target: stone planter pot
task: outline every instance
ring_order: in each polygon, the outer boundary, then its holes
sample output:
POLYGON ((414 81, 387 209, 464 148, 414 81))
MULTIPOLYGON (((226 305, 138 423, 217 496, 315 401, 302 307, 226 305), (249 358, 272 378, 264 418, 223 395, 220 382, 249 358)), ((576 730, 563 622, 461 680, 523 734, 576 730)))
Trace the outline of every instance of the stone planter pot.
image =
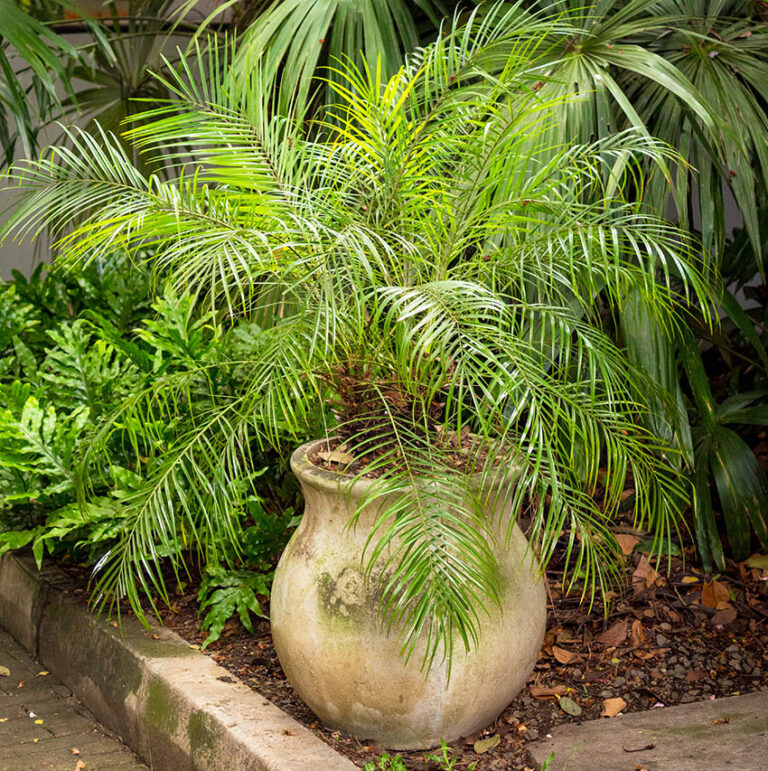
POLYGON ((374 740, 391 749, 425 749, 471 734, 491 722, 520 691, 534 666, 545 630, 546 600, 544 584, 535 578, 536 563, 518 526, 507 544, 500 535, 497 550, 503 594, 501 611, 489 604, 490 617, 482 614, 479 644, 467 654, 460 643, 456 645, 449 679, 447 662, 437 659, 427 675, 421 669, 421 651, 417 649, 406 666, 395 634, 388 637, 378 618, 379 586, 375 580, 366 581, 361 571, 361 553, 376 512, 363 511, 355 529, 346 527, 360 498, 371 483, 361 479, 350 489, 337 474, 316 467, 308 458, 326 445, 323 439, 296 449, 290 463, 301 483, 307 503, 303 520, 283 553, 276 572, 271 595, 271 623, 275 647, 286 676, 301 697, 327 726, 347 731, 360 739, 374 740))

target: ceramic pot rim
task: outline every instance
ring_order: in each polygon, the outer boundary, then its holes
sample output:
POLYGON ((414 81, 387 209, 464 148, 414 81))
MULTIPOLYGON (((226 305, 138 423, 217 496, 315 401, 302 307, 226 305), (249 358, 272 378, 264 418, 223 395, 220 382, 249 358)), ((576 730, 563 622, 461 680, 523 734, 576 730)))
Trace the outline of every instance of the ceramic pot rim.
MULTIPOLYGON (((302 481, 330 493, 353 492, 355 496, 363 496, 373 488, 379 480, 375 478, 366 478, 342 472, 336 472, 317 466, 309 457, 319 450, 328 448, 333 438, 323 438, 310 441, 296 448, 290 457, 290 466, 296 476, 302 481)), ((501 487, 501 480, 495 477, 491 489, 501 487)), ((473 478, 479 482, 482 474, 474 474, 473 478)), ((514 475, 511 468, 509 477, 514 475)))

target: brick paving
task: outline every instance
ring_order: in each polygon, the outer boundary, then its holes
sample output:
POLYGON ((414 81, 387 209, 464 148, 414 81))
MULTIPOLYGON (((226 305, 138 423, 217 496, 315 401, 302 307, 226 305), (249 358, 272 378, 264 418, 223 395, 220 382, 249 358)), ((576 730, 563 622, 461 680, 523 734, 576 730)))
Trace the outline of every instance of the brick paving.
POLYGON ((0 771, 97 771, 102 770, 147 769, 115 736, 107 732, 64 686, 35 661, 4 631, 0 630, 0 771))

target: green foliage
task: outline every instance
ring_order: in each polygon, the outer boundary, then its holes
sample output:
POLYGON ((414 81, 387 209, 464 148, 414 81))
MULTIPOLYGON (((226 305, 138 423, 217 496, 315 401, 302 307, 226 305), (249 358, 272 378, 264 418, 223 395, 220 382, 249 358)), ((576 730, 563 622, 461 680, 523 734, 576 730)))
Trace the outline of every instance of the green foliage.
POLYGON ((333 91, 328 85, 322 86, 314 78, 318 75, 338 84, 345 79, 335 71, 340 62, 353 61, 360 66, 364 60, 371 69, 381 66, 386 78, 394 74, 400 66, 405 55, 433 38, 447 9, 442 0, 361 0, 352 7, 344 0, 271 0, 262 4, 243 38, 234 66, 244 72, 258 64, 263 67, 267 78, 275 82, 280 77, 286 95, 299 93, 301 99, 309 98, 312 90, 321 88, 324 103, 331 104, 336 100, 333 91))
POLYGON ((244 569, 237 570, 225 569, 219 566, 207 566, 198 596, 201 614, 205 613, 205 617, 201 625, 201 631, 208 631, 208 635, 203 644, 202 648, 219 639, 227 620, 236 613, 244 627, 253 634, 253 630, 250 614, 265 617, 258 598, 268 596, 272 575, 244 569))
MULTIPOLYGON (((425 756, 425 760, 435 763, 443 771, 451 771, 455 768, 458 758, 453 756, 453 750, 447 745, 445 741, 441 739, 440 754, 431 753, 425 756)), ((477 761, 467 766, 467 771, 473 771, 477 766, 477 761)))
POLYGON ((56 83, 63 83, 71 90, 66 73, 65 57, 76 55, 74 47, 29 11, 22 10, 15 0, 0 0, 0 17, 3 21, 0 37, 0 146, 4 164, 11 164, 16 146, 20 142, 26 155, 32 155, 37 145, 38 133, 56 107, 60 105, 60 98, 56 91, 56 83), (24 61, 31 75, 31 85, 25 85, 23 77, 19 77, 14 55, 24 61))
MULTIPOLYGON (((245 501, 245 514, 248 521, 254 523, 244 528, 237 536, 237 559, 230 560, 230 564, 240 563, 244 566, 239 569, 226 568, 217 563, 209 563, 204 572, 198 597, 201 615, 206 614, 200 629, 209 632, 203 647, 218 639, 227 621, 236 613, 245 628, 253 633, 250 614, 264 617, 258 597, 268 597, 274 571, 271 562, 282 550, 292 529, 301 520, 290 507, 277 516, 264 510, 262 498, 251 494, 245 501)), ((266 468, 261 470, 261 474, 268 472, 266 468)))
POLYGON ((53 405, 41 409, 37 397, 29 395, 17 416, 12 409, 3 409, 0 415, 0 466, 18 482, 17 486, 10 486, 0 501, 11 501, 23 498, 34 499, 49 498, 64 492, 72 491, 74 487, 73 451, 88 419, 86 408, 78 408, 65 417, 58 416, 53 405))
POLYGON ((383 753, 374 761, 368 761, 364 767, 364 771, 407 771, 407 768, 402 758, 399 754, 393 756, 388 753, 383 753))
MULTIPOLYGON (((163 593, 158 548, 168 555, 180 530, 196 550, 208 546, 213 561, 235 537, 231 513, 243 508, 244 489, 230 482, 250 478, 253 449, 304 437, 319 426, 346 443, 365 472, 379 474, 363 504, 383 504, 364 559, 369 569, 378 563, 391 571, 380 609, 387 623, 401 632, 406 655, 421 635, 428 641, 425 663, 473 644, 484 607, 498 600, 498 580, 484 498, 491 488, 516 511, 529 507, 532 536, 545 564, 565 530, 572 578, 585 575, 584 593, 591 596, 610 585, 620 560, 609 526, 630 475, 635 486, 634 519, 660 543, 675 532, 690 492, 673 446, 638 426, 638 418, 666 401, 610 336, 627 295, 636 294, 664 336, 672 337, 683 324, 681 307, 695 308, 707 321, 715 282, 706 258, 683 232, 642 208, 644 162, 666 173, 675 153, 637 130, 555 150, 539 139, 558 118, 561 100, 541 97, 535 67, 542 39, 562 39, 573 31, 559 19, 521 13, 521 6, 497 4, 447 29, 439 41, 413 55, 389 81, 380 69, 339 63, 335 105, 319 123, 308 124, 303 104, 276 115, 270 76, 256 65, 245 73, 190 59, 168 82, 176 97, 145 115, 129 136, 137 150, 186 158, 177 179, 165 182, 141 172, 116 139, 72 133, 72 149, 58 148, 12 171, 20 192, 7 231, 60 228, 62 257, 75 267, 120 250, 146 265, 181 297, 189 297, 214 336, 236 339, 224 320, 245 319, 247 333, 260 325, 258 341, 234 367, 241 380, 229 384, 203 354, 197 366, 153 377, 112 415, 89 445, 88 463, 104 464, 118 440, 133 446, 146 485, 131 501, 126 535, 103 562, 99 592, 137 599, 138 587, 163 593), (452 461, 463 436, 478 435, 489 457, 468 456, 463 469, 452 461), (597 503, 598 478, 605 495, 597 503)), ((228 53, 216 48, 207 60, 219 63, 228 53)), ((664 406, 658 420, 674 421, 673 409, 664 406)))
POLYGON ((695 511, 695 532, 699 553, 707 571, 725 569, 725 559, 713 507, 710 485, 710 474, 714 480, 730 548, 734 558, 741 561, 749 557, 751 535, 753 531, 764 548, 768 550, 768 479, 750 447, 731 426, 748 425, 768 426, 768 406, 754 403, 764 399, 765 391, 738 392, 718 404, 711 390, 700 352, 690 338, 684 346, 684 362, 686 374, 695 403, 698 420, 694 425, 692 438, 695 461, 694 481, 696 490, 695 511))
MULTIPOLYGON (((259 328, 252 324, 223 326, 208 313, 198 314, 190 297, 168 290, 149 306, 147 272, 125 261, 124 255, 94 262, 82 271, 56 271, 45 278, 39 269, 28 279, 17 274, 13 283, 1 287, 3 369, 0 381, 0 552, 30 545, 39 564, 45 552, 99 567, 122 543, 134 525, 134 502, 147 494, 150 479, 163 465, 163 455, 192 430, 203 411, 211 409, 212 399, 228 397, 246 375, 239 361, 230 361, 230 351, 241 355, 259 342, 259 328), (106 419, 155 379, 173 378, 186 384, 185 401, 175 401, 173 418, 134 415, 113 425, 108 456, 94 463, 88 453, 104 428, 106 419)), ((228 548, 224 557, 206 542, 199 546, 203 567, 211 559, 207 581, 213 595, 207 598, 211 631, 234 610, 247 617, 247 607, 256 610, 251 590, 267 595, 272 560, 285 543, 289 528, 295 525, 292 508, 283 505, 296 497, 282 489, 279 464, 272 458, 270 467, 256 471, 244 462, 241 474, 221 482, 241 494, 242 506, 228 512, 228 522, 240 547, 228 548), (214 592, 214 571, 244 555, 264 574, 248 582, 215 575, 222 587, 214 592), (285 511, 278 516, 265 509, 258 485, 285 511)), ((174 565, 190 547, 182 521, 155 539, 150 528, 151 548, 136 559, 167 559, 174 565)), ((190 516, 205 520, 209 511, 203 506, 190 516)))
MULTIPOLYGON (((557 121, 547 128, 548 140, 557 145, 565 138, 585 141, 590 137, 607 137, 630 126, 675 146, 690 165, 677 168, 674 175, 674 194, 681 225, 691 227, 697 213, 704 247, 721 256, 726 241, 724 191, 730 190, 743 216, 757 268, 760 259, 757 193, 768 183, 768 153, 764 139, 768 126, 766 104, 768 76, 768 26, 752 3, 730 0, 714 3, 703 0, 609 0, 586 6, 578 0, 545 1, 527 5, 560 10, 575 32, 565 41, 544 47, 539 67, 542 95, 561 98, 557 121)), ((651 177, 645 201, 656 211, 665 211, 669 200, 668 180, 651 177)))
POLYGON ((235 0, 219 3, 211 14, 198 8, 199 0, 185 0, 181 4, 168 0, 106 0, 94 14, 92 4, 81 0, 0 0, 0 16, 4 21, 0 34, 0 144, 5 164, 10 164, 19 142, 27 158, 36 155, 40 134, 46 128, 51 132, 54 121, 65 123, 77 122, 93 131, 97 120, 102 128, 118 132, 123 121, 146 109, 146 103, 167 98, 168 93, 152 73, 162 73, 175 66, 177 49, 185 39, 189 42, 205 30, 234 4, 235 0), (53 23, 59 21, 78 26, 82 41, 73 46, 66 37, 56 34, 53 23))

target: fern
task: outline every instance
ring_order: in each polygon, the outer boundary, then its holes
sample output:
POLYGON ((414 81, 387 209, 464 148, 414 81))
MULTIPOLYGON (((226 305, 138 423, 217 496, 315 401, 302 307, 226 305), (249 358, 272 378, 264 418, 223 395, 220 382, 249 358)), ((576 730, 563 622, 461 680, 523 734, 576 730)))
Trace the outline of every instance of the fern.
POLYGON ((203 644, 202 648, 219 639, 227 621, 236 613, 244 627, 252 634, 253 630, 250 613, 260 617, 266 617, 258 600, 258 596, 268 597, 273 575, 271 572, 266 574, 250 570, 228 570, 216 564, 207 568, 198 596, 200 604, 200 614, 206 613, 200 631, 208 631, 208 635, 203 644))
POLYGON ((67 416, 58 415, 53 406, 41 407, 36 397, 29 395, 18 418, 8 409, 0 410, 0 465, 25 474, 29 484, 27 498, 48 497, 74 489, 74 469, 73 452, 88 421, 88 411, 84 408, 77 409, 67 416))
POLYGON ((58 405, 67 408, 87 407, 95 417, 112 402, 118 387, 125 388, 125 380, 130 368, 117 356, 113 347, 103 339, 93 339, 92 331, 84 320, 77 320, 69 324, 63 324, 48 333, 56 345, 47 355, 42 366, 42 378, 48 397, 58 405))

